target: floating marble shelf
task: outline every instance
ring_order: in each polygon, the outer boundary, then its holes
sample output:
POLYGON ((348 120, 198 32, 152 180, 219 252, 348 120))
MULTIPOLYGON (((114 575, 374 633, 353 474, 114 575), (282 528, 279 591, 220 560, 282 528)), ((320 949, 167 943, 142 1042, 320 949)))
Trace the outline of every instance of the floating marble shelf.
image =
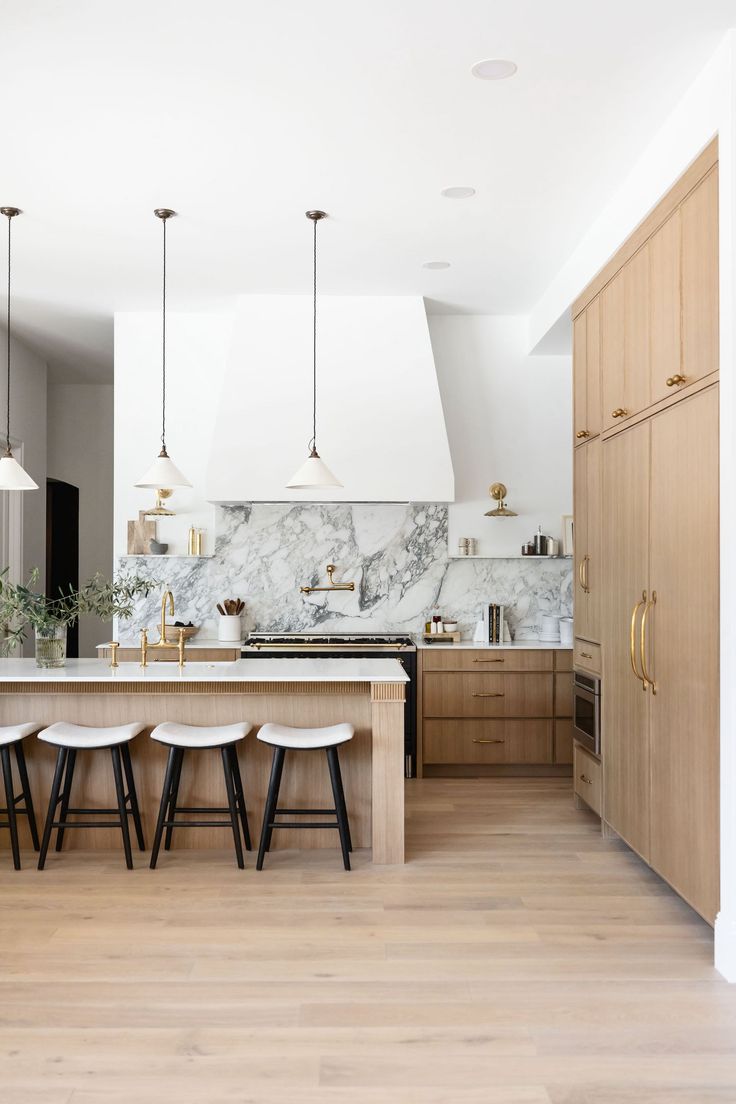
POLYGON ((549 560, 572 559, 569 555, 562 556, 530 555, 496 556, 475 554, 477 555, 468 555, 450 554, 448 558, 454 560, 480 559, 485 560, 549 560))

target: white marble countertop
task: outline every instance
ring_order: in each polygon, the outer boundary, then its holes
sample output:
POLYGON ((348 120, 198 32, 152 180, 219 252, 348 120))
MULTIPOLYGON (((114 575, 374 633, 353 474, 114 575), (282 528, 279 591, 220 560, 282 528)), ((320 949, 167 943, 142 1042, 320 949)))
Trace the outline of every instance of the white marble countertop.
POLYGON ((180 670, 176 663, 153 663, 143 670, 138 663, 122 663, 113 670, 105 659, 68 659, 64 667, 55 669, 40 669, 33 658, 0 659, 0 683, 17 682, 103 682, 192 682, 405 682, 410 681, 401 665, 396 659, 376 658, 354 659, 332 658, 278 658, 215 663, 189 662, 180 670))
MULTIPOLYGON (((185 640, 187 651, 194 649, 212 649, 235 650, 242 648, 244 640, 226 641, 197 636, 185 640)), ((120 648, 140 648, 140 638, 128 640, 119 640, 120 648)), ((97 651, 109 649, 109 641, 96 646, 97 651)), ((158 630, 150 638, 149 645, 154 645, 158 630)), ((175 649, 178 645, 175 640, 170 646, 175 649)), ((167 628, 172 629, 171 624, 167 628)))
POLYGON ((474 643, 470 640, 463 640, 459 642, 443 641, 440 633, 438 640, 431 642, 424 641, 421 637, 417 637, 416 642, 418 648, 435 649, 477 649, 500 650, 556 650, 573 651, 573 644, 567 644, 544 642, 533 639, 527 639, 499 644, 474 643))

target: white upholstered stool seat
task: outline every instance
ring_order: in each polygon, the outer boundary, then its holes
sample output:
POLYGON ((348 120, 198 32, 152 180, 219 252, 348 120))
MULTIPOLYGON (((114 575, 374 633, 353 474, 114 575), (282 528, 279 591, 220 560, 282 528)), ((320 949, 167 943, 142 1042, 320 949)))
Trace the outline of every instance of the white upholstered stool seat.
POLYGON ((257 735, 258 740, 275 747, 290 749, 323 749, 340 745, 352 739, 354 734, 354 727, 347 722, 319 728, 304 728, 292 727, 274 723, 267 723, 261 727, 257 735))
POLYGON ((57 722, 37 734, 40 740, 58 747, 78 750, 85 749, 107 748, 127 743, 144 730, 145 725, 140 722, 134 722, 126 725, 106 727, 86 726, 63 722, 57 722))
POLYGON ((10 745, 31 735, 39 730, 43 726, 33 723, 22 723, 8 726, 0 726, 0 746, 5 746, 10 745))
POLYGON ((252 728, 251 724, 243 722, 219 726, 199 726, 183 724, 176 722, 165 722, 158 725, 151 733, 151 739, 171 747, 204 749, 220 747, 234 743, 244 738, 252 728))

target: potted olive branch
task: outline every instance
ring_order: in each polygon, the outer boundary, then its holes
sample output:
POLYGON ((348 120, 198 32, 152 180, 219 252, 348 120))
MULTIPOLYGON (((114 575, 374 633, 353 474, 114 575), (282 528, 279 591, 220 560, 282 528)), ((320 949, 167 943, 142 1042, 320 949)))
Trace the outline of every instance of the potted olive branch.
POLYGON ((66 635, 68 626, 76 622, 82 615, 93 615, 107 621, 115 617, 129 619, 134 611, 134 601, 137 596, 147 596, 153 587, 153 583, 138 576, 120 573, 113 582, 98 574, 89 579, 78 589, 71 587, 53 599, 35 590, 39 575, 38 569, 34 568, 26 585, 9 582, 7 568, 0 573, 0 627, 2 631, 0 654, 7 656, 24 641, 30 627, 35 631, 36 661, 39 668, 63 667, 66 657, 66 635))

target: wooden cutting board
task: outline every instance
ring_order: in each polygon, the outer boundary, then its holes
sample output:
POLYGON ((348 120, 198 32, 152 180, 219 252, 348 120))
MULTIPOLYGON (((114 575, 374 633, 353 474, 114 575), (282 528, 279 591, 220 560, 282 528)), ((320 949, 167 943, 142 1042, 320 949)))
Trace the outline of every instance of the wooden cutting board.
POLYGON ((151 553, 150 540, 156 538, 156 520, 147 520, 144 512, 140 510, 138 520, 127 522, 127 550, 129 555, 147 555, 151 553))

